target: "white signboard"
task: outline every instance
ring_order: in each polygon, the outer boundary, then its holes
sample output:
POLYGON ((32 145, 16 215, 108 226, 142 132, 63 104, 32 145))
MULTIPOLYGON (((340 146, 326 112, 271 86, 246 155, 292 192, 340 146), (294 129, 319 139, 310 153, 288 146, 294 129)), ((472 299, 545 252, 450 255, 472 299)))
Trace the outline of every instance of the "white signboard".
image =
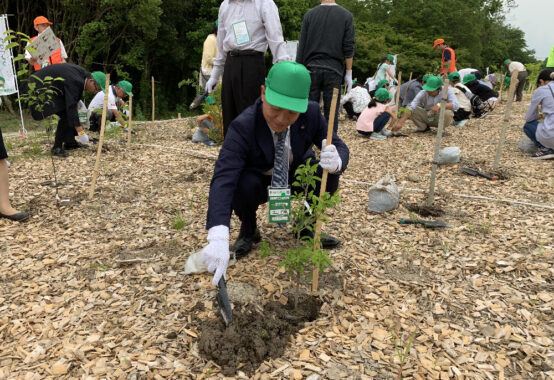
POLYGON ((7 29, 7 15, 0 15, 0 95, 9 95, 17 92, 16 81, 16 77, 13 68, 13 58, 11 50, 5 47, 11 42, 9 41, 4 42, 4 38, 6 37, 5 32, 7 29))
POLYGON ((36 39, 33 40, 33 46, 37 51, 39 53, 32 55, 38 58, 38 64, 42 66, 55 51, 60 48, 60 44, 51 28, 49 27, 38 35, 36 39))

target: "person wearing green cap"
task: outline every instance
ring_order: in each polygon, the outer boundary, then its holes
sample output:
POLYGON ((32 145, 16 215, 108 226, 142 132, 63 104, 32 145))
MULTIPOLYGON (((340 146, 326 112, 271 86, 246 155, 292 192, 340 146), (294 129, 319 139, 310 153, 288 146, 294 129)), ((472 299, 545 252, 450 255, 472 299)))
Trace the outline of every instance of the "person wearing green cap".
POLYGON ((376 91, 375 95, 361 114, 356 124, 356 130, 361 134, 368 137, 373 140, 385 140, 391 133, 385 127, 391 118, 396 122, 397 121, 397 117, 394 111, 387 105, 393 97, 386 88, 381 88, 376 91))
POLYGON ((476 117, 483 117, 487 113, 493 110, 497 104, 498 98, 498 93, 491 88, 486 85, 480 83, 476 76, 473 74, 469 74, 464 77, 462 82, 473 94, 478 96, 484 105, 481 109, 477 109, 474 105, 473 112, 476 117))
POLYGON ((469 119, 472 110, 471 103, 471 99, 473 96, 471 90, 461 83, 461 78, 459 72, 453 72, 447 75, 450 82, 459 104, 459 108, 454 113, 454 123, 457 127, 461 127, 465 125, 469 119))
MULTIPOLYGON (((230 257, 229 240, 229 228, 232 210, 239 217, 241 224, 239 236, 232 249, 237 259, 244 257, 261 238, 257 225, 256 212, 259 206, 268 201, 268 188, 281 190, 289 188, 293 182, 296 169, 310 159, 312 164, 319 163, 316 175, 321 177, 324 168, 329 172, 326 191, 333 194, 338 188, 340 176, 348 165, 349 149, 334 132, 331 145, 326 146, 327 123, 317 102, 309 101, 311 79, 308 70, 301 64, 286 61, 275 64, 269 72, 265 82, 261 87, 261 97, 237 117, 231 124, 217 159, 210 187, 207 216, 208 244, 203 250, 192 255, 188 262, 198 262, 198 255, 210 273, 215 273, 212 283, 216 285, 225 274, 230 257), (312 149, 314 145, 322 151, 318 162, 312 149)), ((323 247, 328 249, 338 246, 339 241, 323 233, 321 241, 323 247)), ((309 229, 305 229, 300 236, 313 236, 309 229)), ((315 194, 320 194, 316 187, 315 194)))
POLYGON ((54 145, 50 151, 54 156, 67 157, 66 150, 78 148, 87 144, 89 140, 79 120, 77 105, 83 98, 83 90, 90 93, 95 94, 104 88, 106 77, 104 73, 98 72, 90 73, 80 66, 68 63, 60 63, 45 67, 32 75, 26 87, 29 88, 29 84, 34 84, 36 90, 47 86, 52 86, 54 91, 44 102, 35 101, 30 105, 32 116, 35 120, 42 120, 51 115, 55 114, 59 116, 58 125, 56 131, 54 145), (44 79, 48 77, 55 78, 50 84, 44 79), (77 134, 79 142, 74 140, 77 134))
POLYGON ((382 88, 386 89, 388 92, 390 89, 390 84, 388 80, 387 79, 383 79, 379 81, 378 81, 375 89, 369 92, 369 94, 371 98, 375 97, 375 95, 376 91, 382 88))
POLYGON ((518 75, 517 77, 518 81, 515 92, 515 101, 518 102, 522 101, 523 95, 523 90, 525 85, 527 81, 528 73, 525 67, 521 62, 513 61, 509 59, 504 60, 504 65, 506 65, 511 75, 514 70, 518 69, 518 75))
MULTIPOLYGON (((410 118, 417 128, 416 133, 426 132, 429 131, 431 126, 435 127, 438 126, 439 117, 438 116, 440 109, 442 99, 443 87, 443 83, 441 78, 437 76, 429 76, 425 84, 422 89, 408 106, 408 111, 404 115, 392 129, 392 131, 397 131, 401 129, 406 121, 410 118)), ((451 87, 448 87, 445 115, 444 124, 446 127, 452 123, 454 113, 459 107, 456 97, 451 87)))
POLYGON ((383 80, 388 80, 386 81, 392 80, 395 84, 396 82, 394 74, 391 70, 393 66, 394 60, 394 55, 388 54, 382 61, 377 68, 377 69, 373 76, 374 80, 378 83, 383 80))
MULTIPOLYGON (((125 126, 126 122, 122 114, 122 108, 126 103, 122 100, 132 93, 132 85, 130 82, 123 80, 114 85, 110 85, 108 91, 107 114, 106 120, 109 122, 113 122, 117 121, 121 126, 125 126)), ((101 118, 104 99, 104 92, 98 92, 89 105, 88 109, 90 116, 90 131, 95 132, 99 132, 101 127, 101 118)))

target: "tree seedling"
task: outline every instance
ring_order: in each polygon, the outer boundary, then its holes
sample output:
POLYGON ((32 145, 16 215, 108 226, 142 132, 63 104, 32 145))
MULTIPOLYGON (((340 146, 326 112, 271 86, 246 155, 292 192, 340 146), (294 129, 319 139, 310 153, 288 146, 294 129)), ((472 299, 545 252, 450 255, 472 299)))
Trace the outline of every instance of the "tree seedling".
POLYGON ((402 341, 398 341, 398 340, 391 328, 390 332, 394 345, 395 351, 400 362, 398 374, 398 379, 403 379, 403 368, 410 351, 412 345, 415 338, 416 332, 412 332, 404 348, 402 346, 402 341))
POLYGON ((313 234, 315 225, 318 220, 324 222, 328 220, 325 214, 326 209, 339 203, 340 198, 336 193, 332 195, 327 193, 321 198, 315 193, 316 183, 322 180, 315 175, 318 164, 311 165, 309 159, 306 164, 299 166, 295 173, 295 181, 293 182, 292 208, 291 212, 294 222, 292 230, 296 239, 296 247, 283 252, 277 252, 264 241, 261 248, 261 256, 264 258, 275 253, 283 259, 278 265, 284 267, 288 275, 295 282, 294 307, 297 308, 300 291, 300 283, 305 274, 311 274, 313 268, 323 269, 330 266, 332 262, 327 251, 322 250, 315 242, 315 238, 311 236, 302 236, 302 232, 309 231, 313 234))

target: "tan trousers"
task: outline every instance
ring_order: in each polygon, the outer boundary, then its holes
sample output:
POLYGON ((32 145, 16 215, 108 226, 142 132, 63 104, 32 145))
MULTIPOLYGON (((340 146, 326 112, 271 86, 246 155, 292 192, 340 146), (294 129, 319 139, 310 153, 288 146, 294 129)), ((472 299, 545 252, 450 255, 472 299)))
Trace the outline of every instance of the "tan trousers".
MULTIPOLYGON (((433 120, 429 122, 428 116, 430 116, 427 111, 421 107, 417 107, 411 114, 410 118, 416 126, 418 130, 424 130, 428 127, 438 127, 439 117, 439 113, 435 114, 433 120)), ((453 122, 454 114, 452 110, 446 110, 445 114, 444 125, 445 127, 449 126, 453 122)))

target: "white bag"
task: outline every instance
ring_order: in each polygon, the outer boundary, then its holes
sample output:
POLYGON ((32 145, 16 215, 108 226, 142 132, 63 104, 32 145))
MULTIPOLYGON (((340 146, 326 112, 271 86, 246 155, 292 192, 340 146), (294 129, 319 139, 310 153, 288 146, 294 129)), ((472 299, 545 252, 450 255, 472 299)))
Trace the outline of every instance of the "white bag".
POLYGON ((446 147, 439 152, 439 156, 437 161, 439 165, 450 164, 454 164, 459 162, 460 160, 460 149, 457 147, 446 147))
POLYGON ((201 255, 202 251, 201 250, 191 254, 187 260, 185 267, 184 274, 198 273, 202 273, 208 270, 207 269, 207 268, 203 263, 201 259, 201 255))
POLYGON ((526 136, 523 136, 519 142, 518 143, 518 148, 524 152, 530 154, 534 154, 538 149, 534 142, 526 136))
POLYGON ((373 77, 368 77, 364 85, 368 90, 368 92, 375 90, 377 84, 374 79, 373 77))
POLYGON ((399 190, 392 177, 388 174, 369 189, 369 204, 368 209, 373 212, 382 213, 396 209, 399 205, 399 190))

